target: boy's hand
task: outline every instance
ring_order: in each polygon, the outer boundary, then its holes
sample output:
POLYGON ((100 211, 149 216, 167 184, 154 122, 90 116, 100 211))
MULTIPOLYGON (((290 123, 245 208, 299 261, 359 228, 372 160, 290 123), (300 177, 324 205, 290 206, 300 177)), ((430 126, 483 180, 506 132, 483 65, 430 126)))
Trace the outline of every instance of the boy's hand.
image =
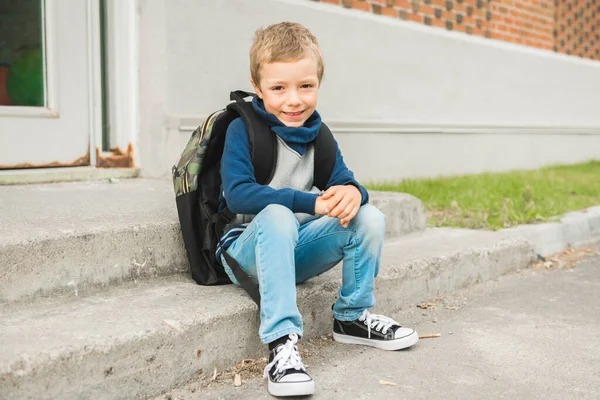
POLYGON ((329 211, 331 211, 337 204, 336 199, 323 199, 323 196, 318 196, 316 201, 315 204, 315 214, 322 215, 327 215, 329 211))
POLYGON ((351 220, 356 216, 360 208, 360 204, 362 199, 362 195, 358 188, 352 185, 342 185, 338 186, 333 186, 325 191, 321 198, 326 201, 332 201, 335 206, 327 211, 328 216, 341 219, 340 220, 341 225, 346 228, 351 220))

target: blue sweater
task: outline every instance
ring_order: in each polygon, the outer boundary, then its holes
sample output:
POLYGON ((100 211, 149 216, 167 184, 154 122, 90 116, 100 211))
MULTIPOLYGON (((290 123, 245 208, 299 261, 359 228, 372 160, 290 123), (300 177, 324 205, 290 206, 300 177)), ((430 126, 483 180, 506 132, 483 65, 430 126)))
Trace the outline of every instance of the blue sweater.
MULTIPOLYGON (((231 212, 238 214, 247 214, 256 215, 267 206, 271 204, 277 204, 285 206, 295 213, 306 213, 314 215, 315 203, 318 195, 287 188, 275 189, 257 183, 252 163, 248 133, 242 118, 236 118, 228 127, 221 164, 221 175, 222 181, 220 201, 220 210, 227 206, 231 212)), ((321 127, 321 117, 316 110, 302 127, 287 127, 274 116, 266 111, 263 102, 258 97, 254 97, 252 104, 257 115, 266 120, 272 131, 285 141, 290 147, 302 156, 306 150, 307 144, 315 139, 321 127)), ((325 189, 338 185, 354 185, 359 189, 362 195, 361 205, 368 203, 368 193, 365 188, 356 181, 352 172, 347 168, 336 140, 336 158, 332 174, 325 189)), ((226 248, 242 231, 237 227, 235 237, 225 234, 223 238, 226 248)))
MULTIPOLYGON (((313 214, 317 195, 286 188, 277 190, 265 185, 257 184, 252 163, 248 133, 242 118, 237 118, 229 125, 226 136, 224 150, 221 162, 222 193, 225 192, 226 204, 221 195, 221 207, 227 206, 234 214, 257 214, 269 204, 279 204, 285 206, 294 212, 299 212, 313 214)), ((253 108, 258 115, 266 120, 271 129, 293 149, 301 155, 305 152, 307 144, 315 139, 320 129, 322 119, 316 110, 301 128, 287 127, 272 114, 266 112, 263 102, 257 97, 253 98, 253 108)), ((362 195, 361 205, 368 203, 368 193, 365 188, 356 181, 352 172, 347 168, 336 140, 336 158, 331 177, 325 189, 332 186, 352 184, 358 188, 362 195)))

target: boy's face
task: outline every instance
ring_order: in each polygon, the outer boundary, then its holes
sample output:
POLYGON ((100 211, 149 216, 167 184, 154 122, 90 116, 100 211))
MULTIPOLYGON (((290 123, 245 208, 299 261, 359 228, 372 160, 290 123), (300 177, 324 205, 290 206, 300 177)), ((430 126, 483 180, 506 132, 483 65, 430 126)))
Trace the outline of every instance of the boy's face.
POLYGON ((317 72, 317 61, 311 58, 304 58, 296 61, 268 63, 262 65, 260 73, 261 79, 258 85, 251 80, 257 94, 264 102, 266 111, 274 115, 285 125, 289 127, 301 127, 312 114, 316 108, 319 88, 319 82, 317 72))

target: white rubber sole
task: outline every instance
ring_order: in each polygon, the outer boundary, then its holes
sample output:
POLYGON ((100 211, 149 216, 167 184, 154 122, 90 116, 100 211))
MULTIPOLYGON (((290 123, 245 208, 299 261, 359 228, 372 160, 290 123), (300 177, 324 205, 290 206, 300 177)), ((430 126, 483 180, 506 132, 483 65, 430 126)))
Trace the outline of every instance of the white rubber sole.
POLYGON ((298 396, 302 396, 313 395, 315 388, 314 380, 302 382, 288 382, 278 383, 268 380, 268 389, 269 393, 273 396, 279 397, 298 396))
POLYGON ((334 340, 341 343, 370 346, 384 350, 398 350, 410 347, 417 343, 419 339, 417 332, 413 331, 411 334, 404 337, 393 340, 385 341, 363 338, 347 335, 337 333, 333 333, 334 340))
POLYGON ((315 381, 297 382, 280 382, 282 383, 272 382, 269 378, 269 393, 273 396, 277 397, 300 396, 307 396, 313 394, 315 391, 315 381))

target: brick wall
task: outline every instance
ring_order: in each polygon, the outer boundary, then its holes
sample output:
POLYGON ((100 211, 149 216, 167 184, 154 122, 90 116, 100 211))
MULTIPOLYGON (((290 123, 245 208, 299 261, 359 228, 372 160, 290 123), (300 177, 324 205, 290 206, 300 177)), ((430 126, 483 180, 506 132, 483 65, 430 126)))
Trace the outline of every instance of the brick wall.
POLYGON ((553 1, 547 0, 498 0, 489 2, 491 13, 491 26, 492 38, 550 50, 554 48, 555 7, 553 1))
POLYGON ((586 58, 600 60, 600 0, 556 0, 556 35, 555 50, 563 53, 575 55, 586 58))
POLYGON ((539 48, 561 52, 591 59, 600 60, 600 0, 313 0, 365 11, 389 17, 403 19, 436 27, 539 48))

